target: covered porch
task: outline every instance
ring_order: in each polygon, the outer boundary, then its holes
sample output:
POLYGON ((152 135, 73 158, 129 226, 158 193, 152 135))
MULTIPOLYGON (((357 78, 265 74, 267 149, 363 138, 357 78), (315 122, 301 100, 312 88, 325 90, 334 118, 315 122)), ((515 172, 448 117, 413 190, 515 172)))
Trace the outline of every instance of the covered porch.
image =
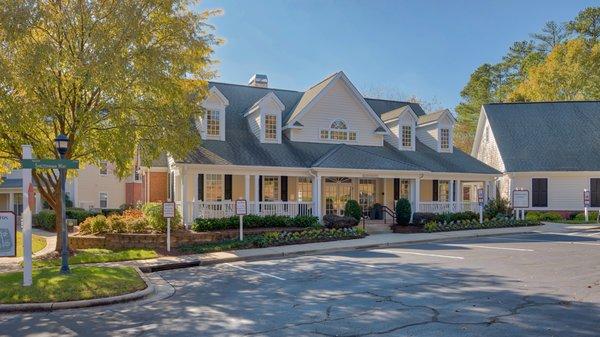
POLYGON ((235 216, 235 199, 247 199, 249 213, 263 216, 268 215, 313 215, 320 218, 325 214, 343 214, 346 202, 351 199, 358 201, 366 217, 380 219, 392 219, 385 209, 394 210, 397 199, 406 198, 411 202, 412 212, 427 212, 436 213, 470 211, 478 211, 477 188, 486 189, 486 199, 493 195, 490 191, 494 177, 487 176, 439 175, 426 175, 415 172, 403 172, 326 169, 311 169, 264 167, 229 167, 225 169, 209 165, 187 165, 172 168, 169 173, 168 186, 169 197, 176 202, 186 224, 190 224, 196 218, 215 218, 235 216), (378 205, 382 205, 383 211, 378 211, 378 205))

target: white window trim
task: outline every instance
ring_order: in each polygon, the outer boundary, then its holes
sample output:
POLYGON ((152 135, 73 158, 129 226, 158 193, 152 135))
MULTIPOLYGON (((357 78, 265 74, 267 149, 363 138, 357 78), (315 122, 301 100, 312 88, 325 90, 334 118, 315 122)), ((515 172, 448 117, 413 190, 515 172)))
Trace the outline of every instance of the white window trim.
POLYGON ((451 153, 453 152, 453 128, 449 126, 439 126, 437 130, 438 138, 438 144, 437 149, 438 147, 438 152, 451 153), (448 148, 442 148, 441 143, 442 145, 441 132, 442 134, 442 129, 447 129, 448 131, 448 148))
POLYGON ((274 201, 281 201, 281 176, 269 175, 264 175, 261 180, 262 188, 262 201, 265 201, 265 193, 264 195, 265 189, 265 185, 266 177, 273 177, 277 178, 278 186, 277 191, 277 195, 274 201))
POLYGON ((359 138, 359 134, 358 130, 348 128, 349 123, 345 119, 335 118, 329 122, 329 128, 320 128, 318 132, 318 140, 323 142, 338 143, 357 143, 359 138), (346 140, 331 139, 331 131, 340 132, 338 131, 346 132, 348 136, 346 140), (335 129, 330 127, 335 121, 341 121, 346 125, 347 129, 335 129), (321 138, 321 131, 328 131, 328 139, 321 138), (349 140, 349 134, 353 131, 356 135, 356 140, 349 140))
POLYGON ((101 161, 101 163, 99 167, 99 175, 102 176, 108 176, 108 162, 106 161, 101 161), (106 166, 106 172, 104 173, 102 173, 102 165, 105 164, 106 166))
POLYGON ((102 192, 102 191, 98 193, 99 198, 99 200, 98 198, 99 203, 98 205, 100 209, 108 209, 109 201, 109 194, 106 192, 102 192), (102 199, 101 197, 103 193, 104 194, 106 195, 106 207, 102 207, 101 203, 102 199))
POLYGON ((313 185, 313 178, 309 177, 297 177, 296 182, 296 198, 299 202, 301 197, 300 194, 300 188, 301 184, 308 184, 309 188, 308 187, 308 191, 310 191, 311 200, 310 201, 302 200, 302 202, 312 202, 314 201, 313 196, 313 189, 312 191, 313 185), (302 179, 306 179, 309 181, 307 182, 303 182, 299 181, 302 179))
POLYGON ((203 190, 203 195, 205 200, 201 200, 204 202, 219 202, 214 200, 208 201, 206 201, 207 191, 207 181, 206 176, 209 174, 214 175, 218 175, 222 178, 220 179, 221 183, 221 189, 222 193, 221 197, 221 201, 225 201, 225 181, 224 174, 212 173, 206 173, 205 175, 204 173, 203 190))
POLYGON ((399 149, 402 150, 406 150, 413 151, 415 150, 416 136, 416 128, 414 124, 410 124, 402 123, 404 124, 399 124, 398 131, 399 129, 399 149), (403 146, 403 127, 406 126, 410 127, 411 131, 411 146, 407 147, 403 146))
POLYGON ((261 116, 263 128, 261 128, 262 130, 262 134, 263 142, 266 143, 280 143, 281 128, 280 124, 279 117, 280 114, 270 113, 265 113, 261 116), (267 132, 266 123, 267 116, 271 116, 275 117, 275 138, 267 138, 266 135, 267 132))
POLYGON ((205 135, 205 139, 218 140, 222 139, 221 138, 221 134, 223 133, 223 119, 224 113, 222 110, 218 109, 207 109, 206 113, 205 112, 203 127, 205 135), (213 135, 208 133, 208 118, 206 114, 209 113, 210 112, 217 112, 219 116, 219 130, 217 135, 213 135))

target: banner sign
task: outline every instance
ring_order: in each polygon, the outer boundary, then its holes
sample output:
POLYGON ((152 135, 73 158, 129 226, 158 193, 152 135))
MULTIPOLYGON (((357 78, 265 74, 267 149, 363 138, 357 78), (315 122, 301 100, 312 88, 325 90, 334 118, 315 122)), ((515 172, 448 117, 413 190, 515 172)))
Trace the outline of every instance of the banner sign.
POLYGON ((79 163, 77 160, 59 159, 21 159, 22 169, 79 169, 79 163))
POLYGON ((16 215, 12 212, 0 212, 0 257, 16 257, 16 215))
POLYGON ((529 191, 527 190, 513 190, 512 201, 512 207, 515 208, 528 208, 529 206, 529 191))
POLYGON ((235 207, 236 215, 246 215, 247 213, 247 204, 246 200, 242 199, 238 200, 236 200, 235 207))
POLYGON ((584 190, 584 196, 583 194, 584 203, 584 207, 590 207, 591 205, 591 195, 589 190, 584 190))
POLYGON ((163 202, 163 217, 166 218, 174 218, 175 216, 175 203, 173 202, 163 202))

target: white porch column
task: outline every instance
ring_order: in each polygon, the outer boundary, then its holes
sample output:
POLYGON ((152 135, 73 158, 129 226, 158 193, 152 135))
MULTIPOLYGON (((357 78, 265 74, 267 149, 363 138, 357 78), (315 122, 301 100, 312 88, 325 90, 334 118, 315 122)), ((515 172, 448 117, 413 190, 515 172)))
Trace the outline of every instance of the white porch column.
MULTIPOLYGON (((382 192, 384 193, 383 198, 383 205, 387 207, 389 207, 388 204, 388 199, 387 182, 387 178, 383 178, 384 191, 382 192)), ((387 214, 388 213, 384 212, 383 213, 384 220, 387 220, 387 214)))
POLYGON ((259 212, 259 181, 260 177, 259 175, 255 175, 254 178, 254 188, 255 186, 254 193, 254 214, 258 214, 259 212))
POLYGON ((420 204, 420 186, 421 178, 418 177, 414 179, 414 208, 413 213, 415 212, 419 212, 420 204))
POLYGON ((450 180, 448 183, 449 187, 449 194, 450 208, 450 212, 456 212, 456 203, 455 186, 455 182, 454 180, 450 180))
POLYGON ((189 223, 188 204, 187 193, 187 182, 186 173, 185 171, 182 167, 180 170, 180 188, 182 207, 182 217, 184 224, 186 228, 189 223))
POLYGON ((322 191, 321 175, 316 175, 316 177, 313 177, 313 215, 317 217, 321 221, 322 212, 321 211, 321 198, 322 194, 321 189, 322 191))
POLYGON ((457 209, 459 211, 464 211, 463 207, 462 206, 462 192, 461 181, 459 180, 455 180, 455 184, 457 209))
POLYGON ((9 209, 7 210, 11 211, 14 211, 14 194, 15 193, 11 192, 9 194, 9 209))
POLYGON ((496 181, 495 179, 491 181, 491 189, 490 193, 491 195, 491 199, 496 199, 497 192, 496 189, 496 181))
POLYGON ((245 176, 244 185, 244 198, 248 204, 249 200, 250 202, 250 193, 249 188, 250 190, 250 175, 246 174, 245 176))
POLYGON ((484 181, 484 200, 486 204, 489 200, 488 196, 489 194, 489 181, 484 181))

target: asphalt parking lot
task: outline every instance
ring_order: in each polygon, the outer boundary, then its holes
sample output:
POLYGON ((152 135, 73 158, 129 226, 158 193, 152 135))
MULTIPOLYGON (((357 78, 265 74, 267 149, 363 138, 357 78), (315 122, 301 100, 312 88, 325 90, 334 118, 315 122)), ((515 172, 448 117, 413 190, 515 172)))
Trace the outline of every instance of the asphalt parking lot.
POLYGON ((225 264, 160 272, 160 276, 175 289, 174 293, 163 299, 134 304, 123 304, 112 307, 0 316, 0 336, 232 336, 245 335, 268 336, 586 336, 600 336, 600 230, 587 230, 565 234, 526 234, 411 245, 255 262, 225 264))

